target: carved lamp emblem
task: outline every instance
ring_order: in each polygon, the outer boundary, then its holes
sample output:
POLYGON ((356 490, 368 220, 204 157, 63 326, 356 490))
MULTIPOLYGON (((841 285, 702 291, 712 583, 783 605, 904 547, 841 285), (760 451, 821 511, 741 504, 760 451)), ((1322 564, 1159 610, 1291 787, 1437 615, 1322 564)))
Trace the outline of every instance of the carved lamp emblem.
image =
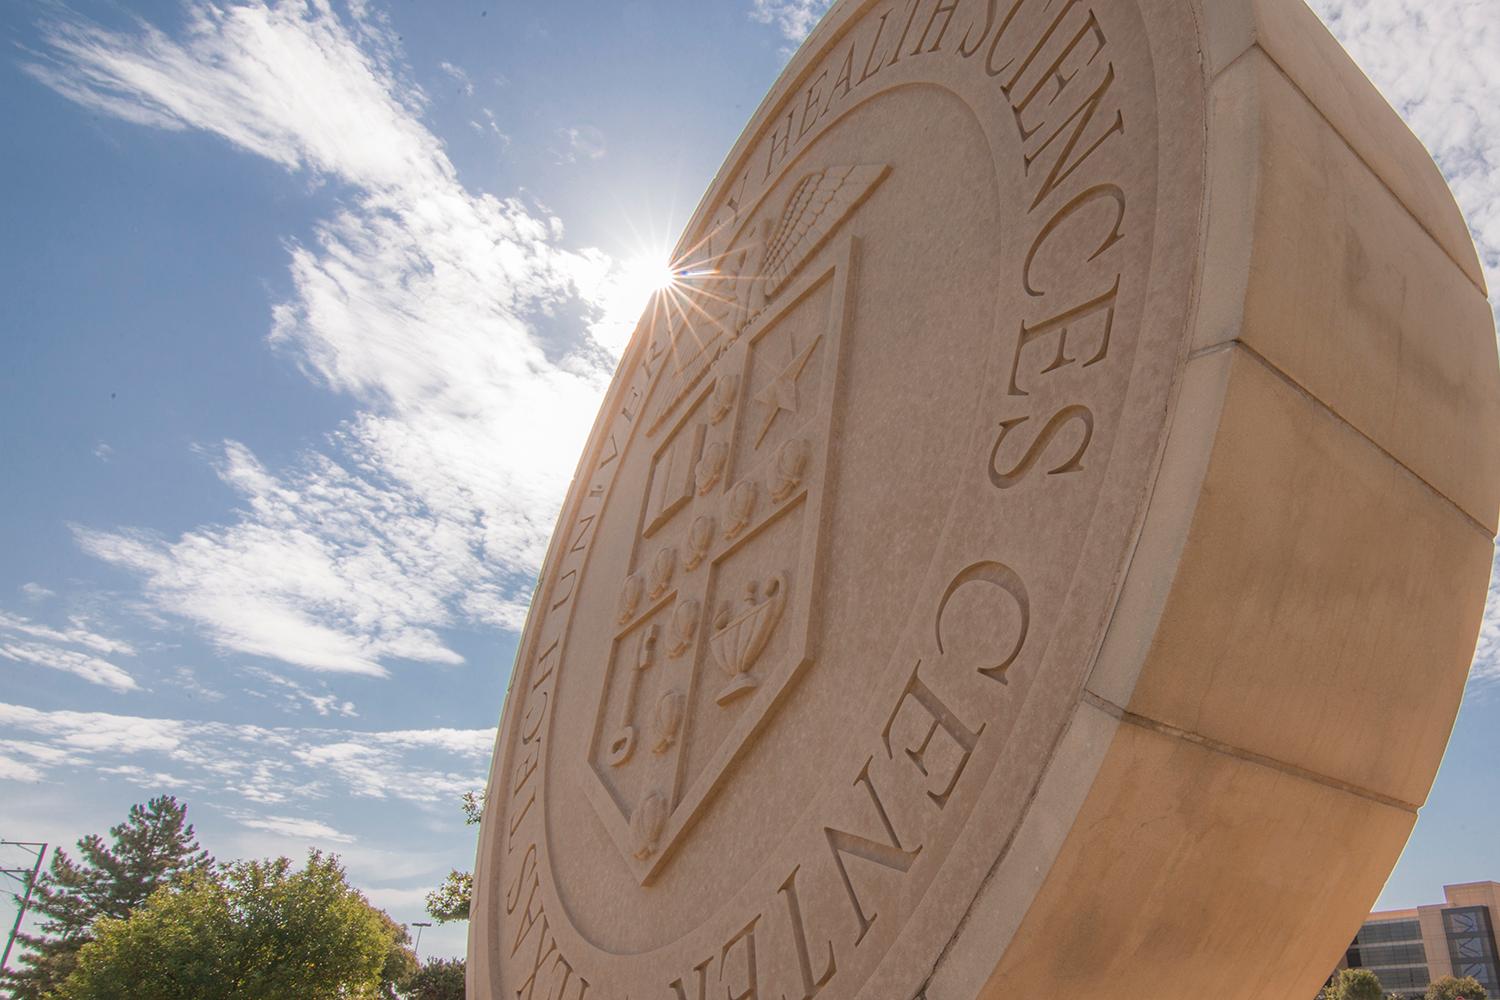
POLYGON ((736 613, 726 601, 714 620, 714 632, 709 641, 713 654, 730 680, 715 698, 719 704, 725 704, 759 685, 751 670, 771 635, 784 607, 787 587, 785 574, 778 573, 766 583, 764 597, 759 596, 757 583, 748 583, 742 608, 736 613))

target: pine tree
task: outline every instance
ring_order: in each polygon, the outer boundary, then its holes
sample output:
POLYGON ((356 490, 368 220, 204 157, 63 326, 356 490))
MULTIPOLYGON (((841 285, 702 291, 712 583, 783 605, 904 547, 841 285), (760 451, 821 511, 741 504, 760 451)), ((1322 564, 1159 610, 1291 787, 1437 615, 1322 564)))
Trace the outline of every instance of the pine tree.
POLYGON ((75 966, 78 950, 91 939, 94 922, 101 917, 125 919, 148 898, 156 888, 182 873, 208 870, 214 862, 198 845, 192 825, 186 823, 187 806, 168 795, 132 807, 125 822, 109 830, 111 844, 94 834, 77 841, 78 862, 61 849, 55 851, 48 871, 38 880, 32 906, 43 918, 39 935, 18 935, 18 941, 27 949, 20 957, 21 970, 5 978, 16 1000, 38 1000, 61 985, 75 966))

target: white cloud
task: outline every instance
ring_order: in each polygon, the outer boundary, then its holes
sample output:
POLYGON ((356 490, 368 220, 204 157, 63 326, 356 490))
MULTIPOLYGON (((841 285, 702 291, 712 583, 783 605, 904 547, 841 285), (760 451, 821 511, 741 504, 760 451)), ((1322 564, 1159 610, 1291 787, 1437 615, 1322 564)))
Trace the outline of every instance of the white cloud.
POLYGON ((27 599, 34 602, 38 602, 56 596, 55 592, 36 582, 28 582, 21 585, 21 590, 27 599))
POLYGON ((121 692, 135 690, 139 686, 129 672, 94 653, 133 655, 134 649, 128 644, 93 632, 76 618, 67 629, 57 629, 34 622, 24 617, 0 611, 0 658, 73 674, 90 682, 121 692), (72 647, 83 646, 86 651, 72 647))
POLYGON ((473 82, 464 69, 448 61, 441 61, 440 69, 457 83, 459 91, 466 96, 473 96, 475 89, 473 82))
POLYGON ((337 843, 353 843, 355 838, 319 821, 303 818, 272 815, 244 818, 239 821, 246 827, 286 837, 319 841, 331 841, 337 843))
POLYGON ((191 696, 209 702, 218 702, 224 700, 225 694, 219 690, 208 687, 199 680, 196 673, 190 666, 179 666, 173 672, 172 686, 191 696))
POLYGON ((128 672, 110 662, 89 654, 39 643, 0 641, 0 656, 13 662, 27 663, 73 674, 89 682, 123 692, 137 689, 138 685, 128 672))
POLYGON ((280 691, 284 706, 290 712, 309 706, 320 716, 337 715, 350 718, 359 716, 354 704, 336 695, 324 684, 321 694, 291 679, 258 667, 249 667, 245 672, 268 683, 280 691))
POLYGON ((557 155, 560 161, 570 163, 583 159, 591 160, 603 158, 607 150, 604 133, 596 127, 588 124, 583 124, 560 129, 558 133, 566 145, 557 155))
POLYGON ((134 648, 127 642, 108 637, 91 630, 85 620, 80 618, 71 619, 69 628, 57 629, 36 623, 22 616, 0 611, 0 633, 11 633, 51 642, 81 646, 105 655, 117 654, 131 656, 135 654, 134 648))
POLYGON ((776 25, 790 42, 801 42, 831 5, 832 0, 753 0, 750 16, 759 22, 776 25))
POLYGON ((1438 7, 1421 0, 1312 0, 1312 5, 1352 56, 1433 153, 1454 191, 1475 236, 1492 290, 1500 284, 1500 83, 1500 7, 1491 0, 1447 0, 1438 7))
POLYGON ((36 768, 4 754, 0 752, 0 780, 34 783, 42 781, 42 772, 36 768))
MULTIPOLYGON (((195 624, 223 649, 319 670, 382 674, 390 660, 458 663, 441 630, 462 623, 518 628, 552 522, 603 389, 642 304, 604 254, 563 249, 561 221, 519 201, 465 189, 439 140, 421 121, 424 94, 410 82, 392 34, 359 6, 341 16, 323 0, 219 6, 193 4, 178 38, 147 25, 121 34, 76 19, 46 26, 44 53, 26 67, 33 76, 88 109, 156 128, 210 131, 247 153, 335 182, 343 207, 317 226, 311 242, 289 242, 292 295, 273 309, 270 339, 317 382, 358 399, 362 411, 288 469, 266 469, 244 443, 224 442, 216 470, 244 501, 232 519, 167 538, 136 530, 74 529, 87 552, 140 574, 156 607, 195 624), (543 339, 533 324, 544 314, 561 333, 543 339)), ((585 155, 601 155, 604 137, 579 130, 571 144, 585 155)))
POLYGON ((80 768, 148 787, 169 787, 228 794, 242 800, 264 804, 307 802, 343 795, 373 799, 397 799, 417 804, 456 803, 460 793, 481 785, 495 734, 494 729, 451 729, 371 731, 259 726, 140 717, 97 712, 45 711, 0 702, 0 729, 26 737, 0 740, 0 757, 10 762, 22 780, 45 780, 51 773, 80 768))

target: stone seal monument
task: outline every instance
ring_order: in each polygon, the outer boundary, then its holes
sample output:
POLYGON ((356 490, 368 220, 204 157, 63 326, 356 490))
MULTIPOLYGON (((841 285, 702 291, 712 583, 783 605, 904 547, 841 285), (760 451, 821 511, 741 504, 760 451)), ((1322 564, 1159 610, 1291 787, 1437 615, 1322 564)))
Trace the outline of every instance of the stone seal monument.
POLYGON ((1378 893, 1429 789, 1458 705, 1482 612, 1500 492, 1500 380, 1492 320, 1471 239, 1435 165, 1301 0, 840 0, 800 49, 729 155, 680 244, 681 286, 655 300, 625 353, 578 468, 538 583, 499 731, 478 858, 469 957, 469 996, 491 1000, 973 999, 979 997, 1310 998, 1378 893))

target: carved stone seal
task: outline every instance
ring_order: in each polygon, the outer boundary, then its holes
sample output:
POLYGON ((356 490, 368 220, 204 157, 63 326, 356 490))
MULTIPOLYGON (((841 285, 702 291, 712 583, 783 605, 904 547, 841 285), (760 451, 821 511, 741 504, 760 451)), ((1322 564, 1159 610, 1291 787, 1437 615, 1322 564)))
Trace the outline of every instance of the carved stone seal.
POLYGON ((1500 492, 1500 382, 1491 317, 1467 232, 1434 165, 1300 0, 840 0, 795 56, 731 152, 680 243, 677 308, 649 310, 620 364, 561 514, 517 657, 494 759, 476 873, 469 994, 487 1000, 1074 997, 1309 997, 1335 962, 1397 857, 1442 755, 1480 620, 1500 492))

